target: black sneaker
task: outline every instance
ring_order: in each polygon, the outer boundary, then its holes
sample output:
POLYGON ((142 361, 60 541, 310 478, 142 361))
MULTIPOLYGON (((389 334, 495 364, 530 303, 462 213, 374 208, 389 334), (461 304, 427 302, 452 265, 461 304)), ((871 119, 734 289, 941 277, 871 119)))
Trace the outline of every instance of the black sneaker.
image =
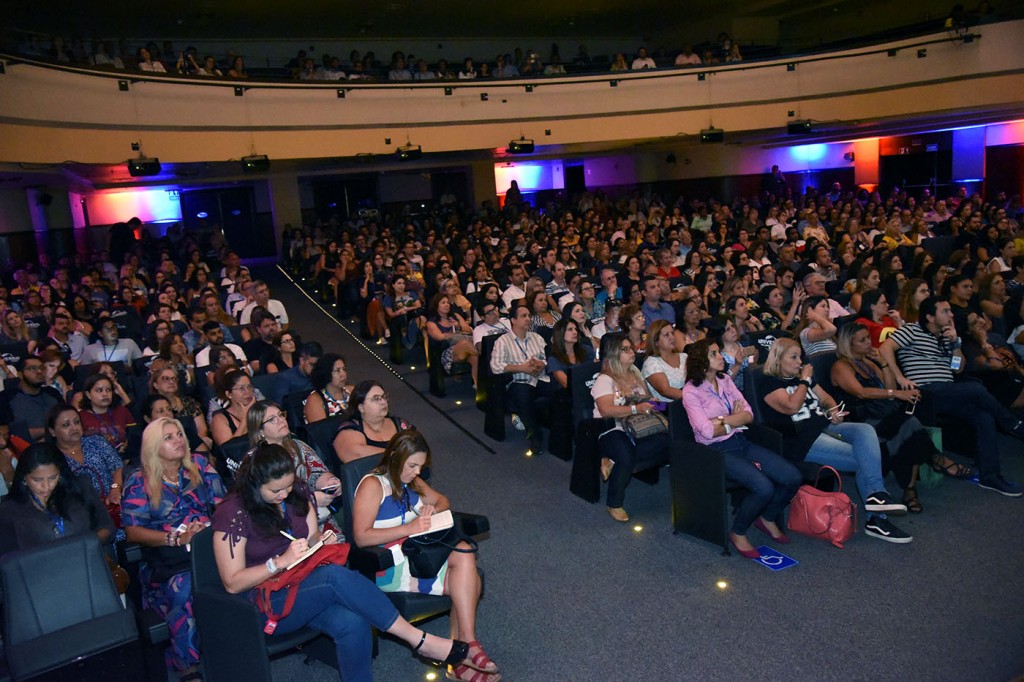
POLYGON ((903 544, 909 543, 913 540, 912 536, 902 531, 886 519, 878 516, 871 516, 865 526, 865 533, 870 536, 892 543, 903 544))
POLYGON ((880 513, 887 513, 897 515, 907 514, 907 506, 902 503, 894 501, 885 490, 869 494, 865 499, 865 509, 867 512, 880 513))
POLYGON ((1005 480, 1001 475, 994 476, 996 477, 980 479, 978 483, 979 487, 997 492, 1008 497, 1020 497, 1024 495, 1024 491, 1019 485, 1005 480))

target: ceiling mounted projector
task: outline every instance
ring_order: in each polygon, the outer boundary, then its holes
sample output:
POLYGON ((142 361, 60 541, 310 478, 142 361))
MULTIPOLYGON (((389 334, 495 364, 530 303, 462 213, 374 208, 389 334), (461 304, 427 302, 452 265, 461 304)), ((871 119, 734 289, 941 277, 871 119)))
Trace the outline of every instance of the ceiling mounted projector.
POLYGON ((418 145, 414 146, 410 144, 398 148, 396 152, 399 161, 407 161, 416 160, 422 157, 422 148, 418 145))
POLYGON ((159 174, 161 170, 161 165, 158 158, 154 158, 142 157, 130 160, 127 165, 129 173, 133 177, 138 177, 151 176, 159 174))
POLYGON ((252 155, 241 158, 241 163, 243 172, 249 173, 266 172, 270 166, 269 158, 265 155, 252 155))
POLYGON ((700 143, 722 143, 724 140, 724 129, 712 128, 700 130, 700 143))
POLYGON ((787 124, 787 135, 798 135, 811 134, 813 131, 812 121, 794 121, 787 124))
POLYGON ((535 144, 533 140, 528 140, 524 138, 520 138, 519 140, 510 141, 507 150, 508 153, 513 154, 529 154, 534 152, 535 148, 535 144))

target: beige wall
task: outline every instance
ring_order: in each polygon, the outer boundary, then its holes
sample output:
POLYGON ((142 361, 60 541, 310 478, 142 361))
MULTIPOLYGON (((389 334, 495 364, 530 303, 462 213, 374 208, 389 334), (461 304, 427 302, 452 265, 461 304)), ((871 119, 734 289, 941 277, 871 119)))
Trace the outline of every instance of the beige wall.
POLYGON ((499 148, 523 134, 549 145, 580 143, 610 144, 623 140, 673 136, 687 143, 710 124, 733 131, 782 127, 793 109, 797 118, 849 122, 1019 105, 1024 86, 1024 21, 981 27, 982 39, 963 46, 944 41, 928 47, 928 58, 918 60, 914 50, 903 50, 894 57, 849 50, 840 60, 801 61, 791 73, 782 60, 769 68, 723 67, 700 82, 692 70, 623 75, 617 87, 609 87, 608 76, 533 82, 535 91, 507 82, 455 86, 454 94, 446 97, 438 86, 351 86, 345 99, 337 98, 335 86, 312 88, 305 86, 253 87, 237 98, 232 87, 203 87, 190 82, 134 82, 128 92, 119 92, 116 80, 11 63, 0 80, 0 162, 60 163, 70 160, 85 163, 121 163, 133 156, 130 143, 141 140, 145 153, 167 162, 234 160, 255 151, 275 159, 345 157, 363 153, 386 154, 408 138, 429 152, 499 148))

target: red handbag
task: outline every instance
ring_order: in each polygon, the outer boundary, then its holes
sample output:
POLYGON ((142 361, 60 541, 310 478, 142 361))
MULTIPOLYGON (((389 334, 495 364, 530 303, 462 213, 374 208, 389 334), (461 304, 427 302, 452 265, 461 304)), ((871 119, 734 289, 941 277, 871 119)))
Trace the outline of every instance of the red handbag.
POLYGON ((277 574, 261 583, 255 589, 255 601, 258 608, 268 619, 264 630, 268 635, 274 632, 278 622, 289 615, 294 605, 300 583, 320 566, 333 564, 344 565, 347 561, 350 549, 348 542, 321 546, 310 558, 281 573, 277 574), (288 592, 280 613, 275 614, 271 602, 273 593, 286 588, 288 592))
POLYGON ((842 480, 838 472, 830 466, 821 466, 815 480, 815 486, 801 485, 791 502, 788 524, 789 531, 830 541, 836 547, 843 548, 843 543, 853 537, 857 528, 857 507, 842 490, 842 480), (820 474, 823 469, 831 470, 839 482, 839 490, 834 492, 823 491, 816 488, 820 474))

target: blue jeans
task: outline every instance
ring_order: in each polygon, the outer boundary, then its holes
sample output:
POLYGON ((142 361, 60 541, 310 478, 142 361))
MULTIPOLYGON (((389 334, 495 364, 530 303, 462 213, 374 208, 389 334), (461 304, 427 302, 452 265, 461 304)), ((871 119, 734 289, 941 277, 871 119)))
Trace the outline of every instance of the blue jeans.
MULTIPOLYGON (((399 613, 386 596, 370 581, 356 572, 337 565, 317 567, 300 585, 292 611, 278 623, 275 634, 286 634, 308 626, 329 636, 335 641, 340 678, 346 682, 372 681, 372 644, 371 625, 382 631, 387 631, 399 619, 399 613)), ((288 591, 281 590, 273 595, 271 602, 275 612, 280 612, 288 591)))
POLYGON ((726 478, 744 487, 748 492, 737 510, 731 530, 735 535, 745 535, 749 527, 758 516, 775 523, 779 523, 782 513, 802 483, 802 476, 797 467, 783 457, 761 446, 751 442, 740 432, 723 441, 708 444, 712 449, 723 453, 726 478))
POLYGON ((920 387, 922 392, 930 396, 938 416, 950 415, 969 422, 974 428, 977 447, 976 461, 980 479, 993 479, 1000 474, 1000 457, 996 434, 996 426, 1008 431, 1015 426, 1018 420, 1007 408, 998 402, 980 381, 966 381, 927 384, 920 387))
POLYGON ((805 459, 814 463, 831 466, 840 472, 849 471, 855 472, 855 480, 862 499, 875 492, 885 491, 884 481, 881 471, 881 456, 878 438, 873 428, 865 423, 830 424, 814 442, 805 459))
POLYGON ((645 470, 666 463, 668 459, 669 439, 667 434, 663 433, 652 435, 640 440, 635 446, 623 430, 615 430, 607 433, 599 438, 599 452, 601 457, 608 457, 615 463, 608 481, 607 500, 607 507, 618 508, 623 506, 626 487, 631 480, 633 473, 645 470))

